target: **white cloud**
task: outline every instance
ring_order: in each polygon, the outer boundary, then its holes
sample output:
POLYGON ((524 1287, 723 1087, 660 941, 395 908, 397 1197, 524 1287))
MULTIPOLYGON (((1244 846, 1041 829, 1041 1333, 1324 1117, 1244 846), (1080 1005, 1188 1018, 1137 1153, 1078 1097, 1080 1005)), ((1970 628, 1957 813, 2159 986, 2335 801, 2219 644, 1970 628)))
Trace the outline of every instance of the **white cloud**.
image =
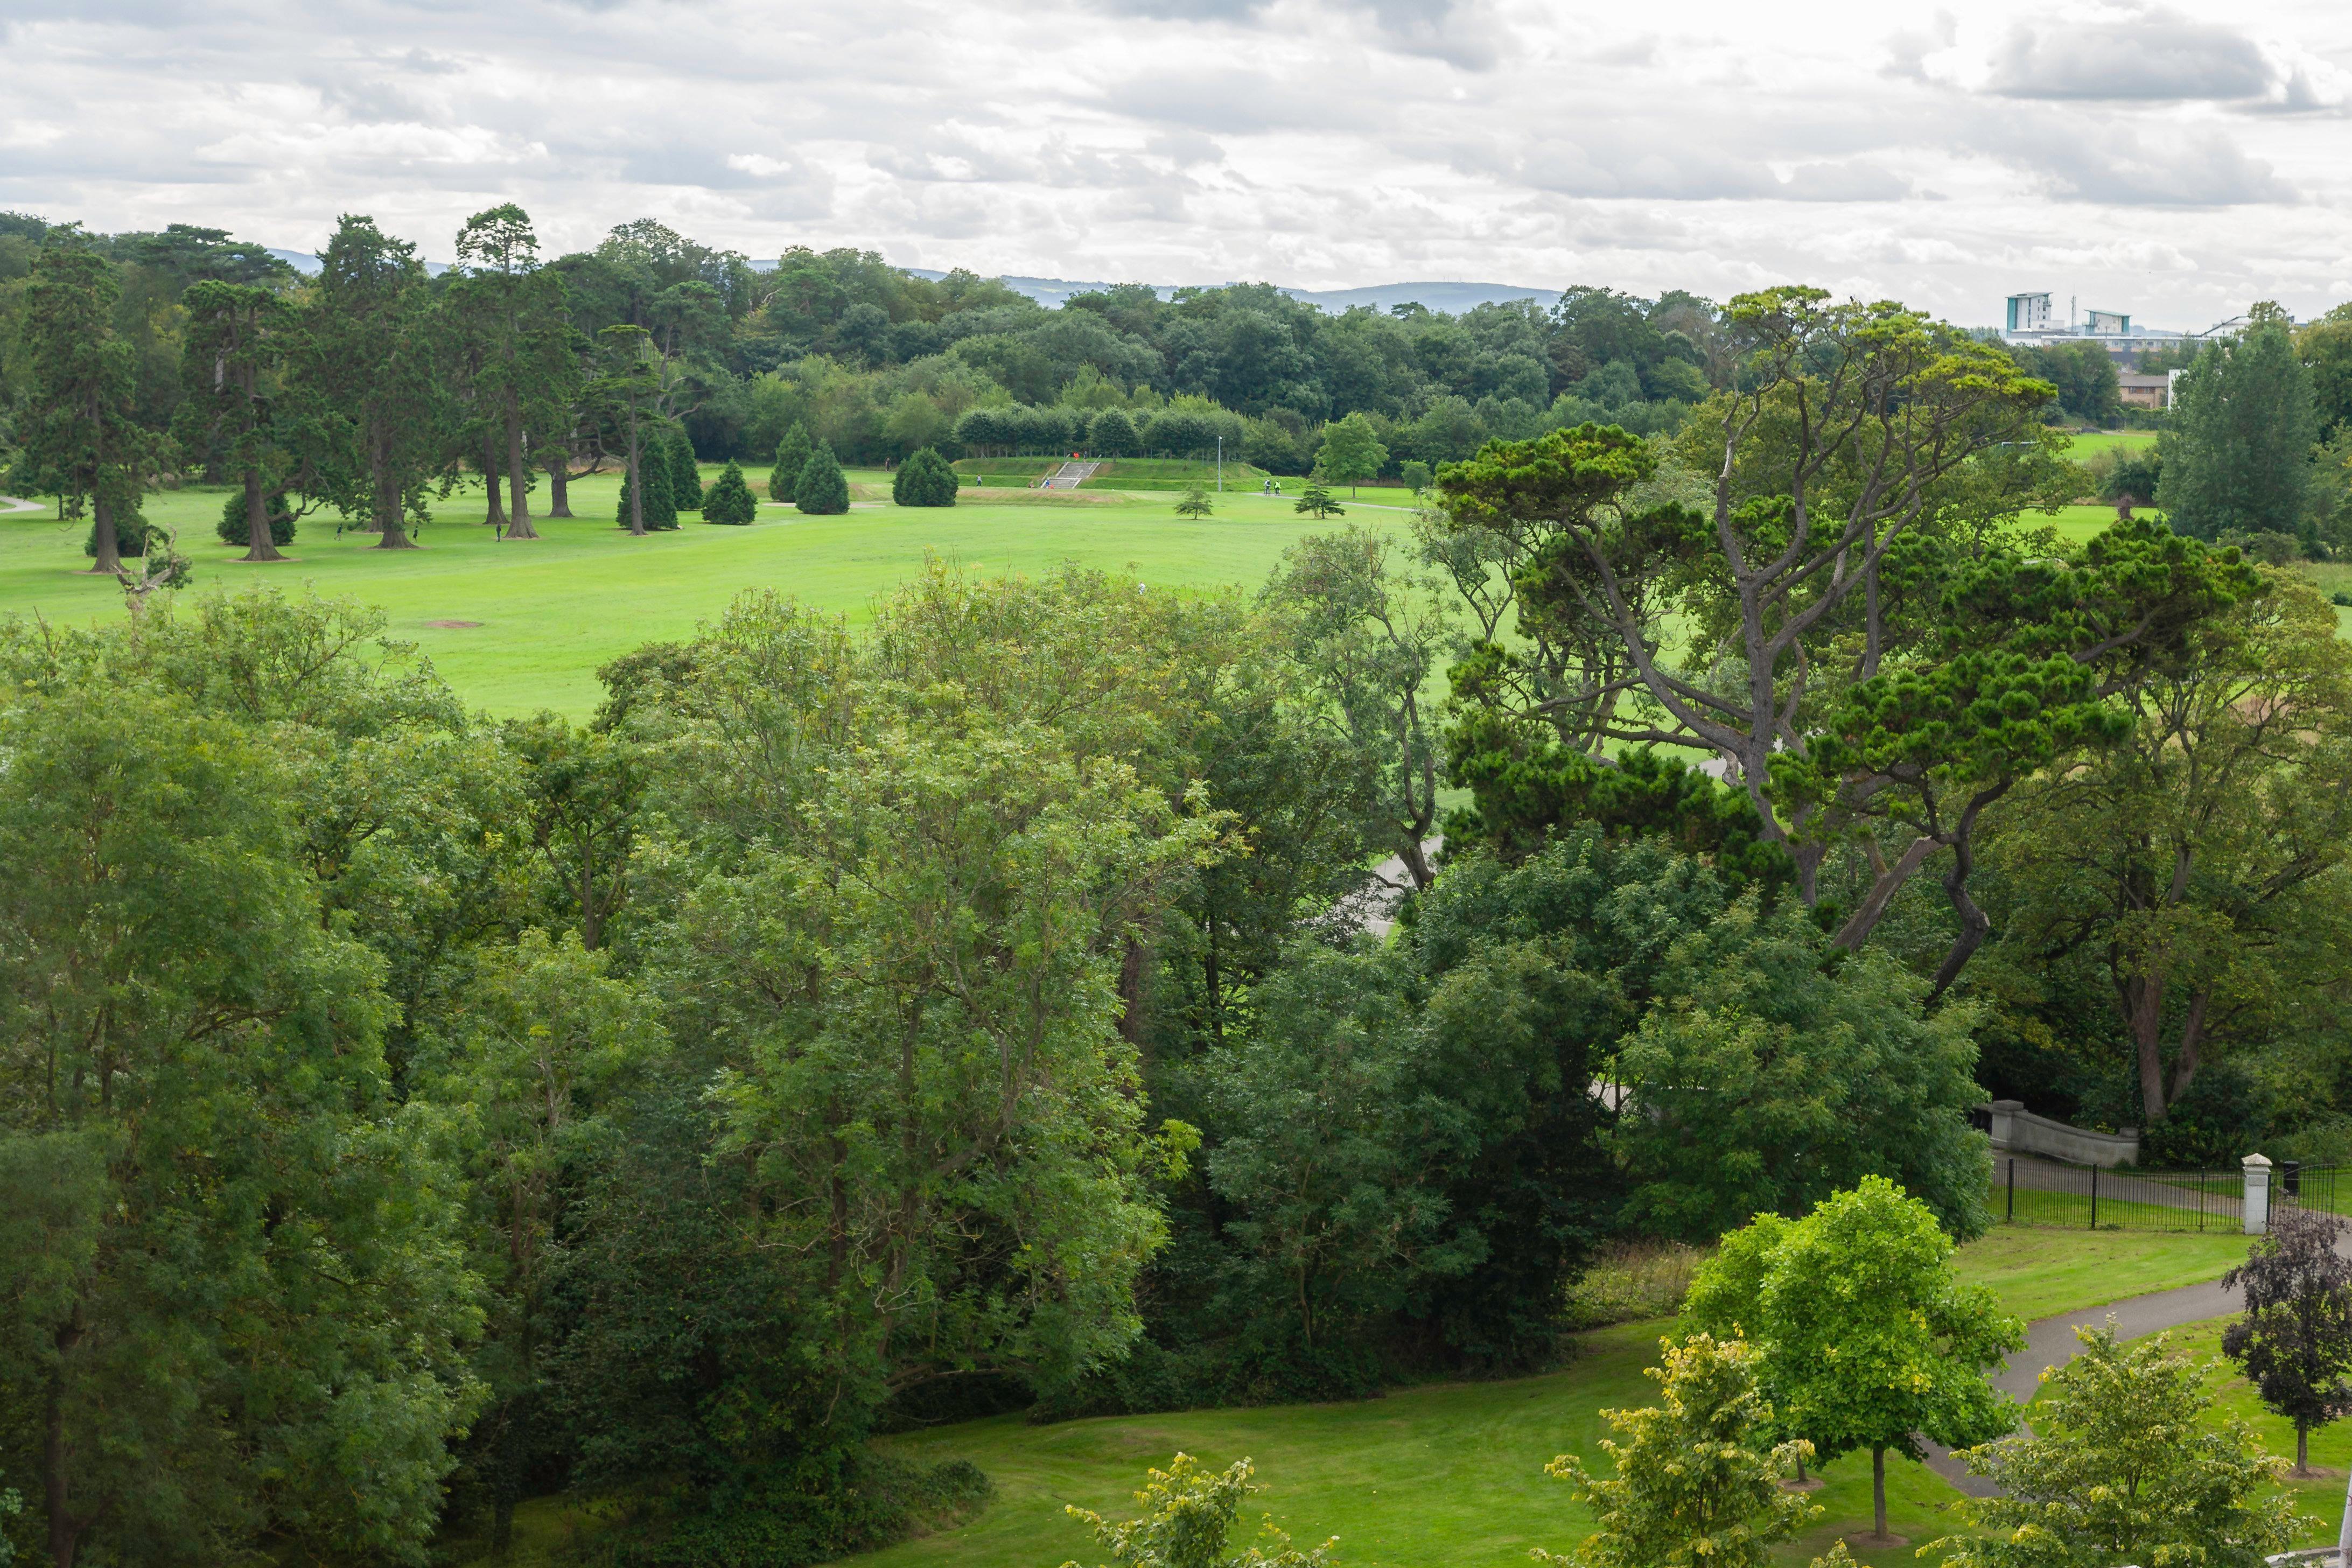
POLYGON ((1538 0, 862 0, 857 6, 658 0, 12 0, 0 22, 11 87, 0 101, 0 205, 112 229, 203 221, 275 245, 317 245, 343 211, 369 211, 436 256, 468 212, 518 199, 555 249, 592 244, 613 222, 650 215, 758 256, 797 243, 870 247, 908 262, 1040 275, 1195 282, 1249 277, 1326 288, 1416 278, 1733 290, 1798 277, 1911 300, 1969 322, 1990 320, 2001 294, 2031 285, 2099 296, 2147 321, 2199 326, 2270 296, 2305 312, 2335 302, 2352 243, 2352 174, 2340 154, 2352 14, 2319 0, 2017 1, 1888 9, 1872 0, 1667 0, 1627 15, 1538 0))

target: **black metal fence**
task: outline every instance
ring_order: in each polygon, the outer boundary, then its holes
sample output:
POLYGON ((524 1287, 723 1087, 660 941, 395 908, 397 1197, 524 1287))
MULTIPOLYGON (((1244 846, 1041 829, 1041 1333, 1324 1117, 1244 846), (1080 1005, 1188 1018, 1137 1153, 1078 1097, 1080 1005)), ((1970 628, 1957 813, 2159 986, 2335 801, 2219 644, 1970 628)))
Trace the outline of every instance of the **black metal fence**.
MULTIPOLYGON (((2243 1230, 2243 1168, 2167 1171, 2100 1169, 2027 1155, 1995 1155, 1990 1199, 1999 1222, 2076 1228, 2242 1234, 2243 1230)), ((2346 1216, 2352 1199, 2352 1181, 2343 1180, 2347 1167, 2305 1165, 2286 1161, 2273 1169, 2270 1190, 2271 1208, 2298 1207, 2346 1216)))
POLYGON ((2035 1156, 1996 1156, 1991 1198, 1996 1216, 2000 1222, 2074 1228, 2242 1233, 2244 1180, 2241 1170, 2130 1172, 2072 1165, 2035 1156))

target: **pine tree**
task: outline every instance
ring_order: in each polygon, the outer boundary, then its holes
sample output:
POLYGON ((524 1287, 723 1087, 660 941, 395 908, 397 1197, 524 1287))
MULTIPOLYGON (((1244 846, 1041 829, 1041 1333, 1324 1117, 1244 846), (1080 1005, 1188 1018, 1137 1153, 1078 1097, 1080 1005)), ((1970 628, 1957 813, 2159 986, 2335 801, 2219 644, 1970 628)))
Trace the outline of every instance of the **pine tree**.
POLYGON ((892 495, 895 504, 909 507, 945 507, 956 504, 959 479, 940 453, 928 447, 917 450, 901 465, 893 479, 892 495))
POLYGON ((836 515, 845 513, 850 504, 846 479, 828 443, 818 441, 795 481, 793 489, 794 503, 803 513, 816 515, 836 515))
MULTIPOLYGON (((648 440, 641 452, 638 479, 646 531, 676 530, 679 524, 663 446, 658 440, 648 440)), ((629 526, 629 481, 625 473, 616 512, 617 524, 625 529, 629 526)))
POLYGON ((745 480, 738 463, 730 459, 713 484, 700 509, 705 522, 731 526, 748 525, 756 519, 757 501, 745 480))
POLYGON ((696 458, 690 440, 682 431, 667 433, 664 444, 667 454, 675 510, 678 511, 698 511, 702 504, 703 490, 696 458))
POLYGON ((1198 519, 1212 514, 1214 509, 1209 492, 1203 485, 1194 482, 1188 487, 1175 505, 1176 512, 1188 518, 1198 519))
POLYGON ((803 424, 795 422, 786 432, 778 444, 769 481, 770 499, 782 502, 794 500, 794 486, 811 454, 813 445, 803 424))
POLYGON ((1303 492, 1294 504, 1294 511, 1310 514, 1319 520, 1334 515, 1344 515, 1345 506, 1339 502, 1318 474, 1311 479, 1303 492))

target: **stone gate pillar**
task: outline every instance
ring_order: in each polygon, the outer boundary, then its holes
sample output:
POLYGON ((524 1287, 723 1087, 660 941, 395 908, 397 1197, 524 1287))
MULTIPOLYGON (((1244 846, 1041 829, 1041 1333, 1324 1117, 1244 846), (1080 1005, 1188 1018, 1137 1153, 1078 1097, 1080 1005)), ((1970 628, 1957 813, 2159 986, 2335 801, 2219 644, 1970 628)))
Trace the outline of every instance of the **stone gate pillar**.
POLYGON ((2244 1233, 2250 1237, 2266 1234, 2270 1203, 2270 1179, 2273 1163, 2258 1152, 2243 1158, 2243 1196, 2242 1214, 2244 1233))

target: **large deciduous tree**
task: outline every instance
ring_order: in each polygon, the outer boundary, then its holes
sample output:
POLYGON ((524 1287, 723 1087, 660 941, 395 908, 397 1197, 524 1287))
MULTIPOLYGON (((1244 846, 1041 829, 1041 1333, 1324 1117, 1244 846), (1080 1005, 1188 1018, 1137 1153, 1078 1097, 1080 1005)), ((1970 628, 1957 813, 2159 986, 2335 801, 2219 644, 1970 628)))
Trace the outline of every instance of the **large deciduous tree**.
POLYGON ((430 1160, 389 1091, 380 1038, 388 1015, 378 961, 322 914, 288 807, 297 790, 269 740, 107 672, 103 715, 89 710, 73 680, 18 694, 0 721, 12 781, 0 807, 0 1295, 12 1304, 0 1345, 0 1434, 12 1472, 38 1474, 49 1563, 222 1560, 276 1546, 423 1563, 450 1462, 444 1447, 478 1399, 462 1349, 480 1317, 455 1228, 457 1179, 430 1160))

